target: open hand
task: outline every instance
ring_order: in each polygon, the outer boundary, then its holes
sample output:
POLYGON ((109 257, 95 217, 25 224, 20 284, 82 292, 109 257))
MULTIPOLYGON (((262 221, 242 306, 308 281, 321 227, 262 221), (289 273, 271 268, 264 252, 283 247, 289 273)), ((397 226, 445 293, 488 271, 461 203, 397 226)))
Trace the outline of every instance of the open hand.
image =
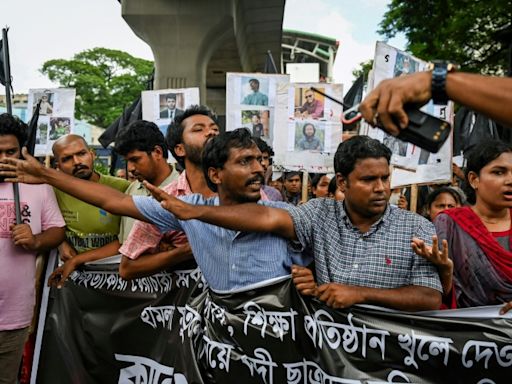
POLYGON ((191 219, 196 218, 194 214, 194 206, 190 205, 175 197, 170 195, 161 189, 162 188, 157 187, 146 181, 142 182, 146 188, 156 200, 160 202, 162 207, 173 214, 177 218, 181 220, 187 220, 191 219))
POLYGON ((5 158, 0 161, 0 176, 4 177, 6 182, 16 182, 28 184, 42 184, 46 182, 43 177, 43 173, 46 168, 41 164, 35 158, 28 154, 26 147, 23 147, 22 154, 26 160, 14 158, 5 158))

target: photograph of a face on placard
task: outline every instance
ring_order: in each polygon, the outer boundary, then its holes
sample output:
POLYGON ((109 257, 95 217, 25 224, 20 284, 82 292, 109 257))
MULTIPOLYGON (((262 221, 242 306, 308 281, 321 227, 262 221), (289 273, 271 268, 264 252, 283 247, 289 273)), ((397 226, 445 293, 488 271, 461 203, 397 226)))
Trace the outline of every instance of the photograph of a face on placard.
POLYGON ((32 112, 34 113, 38 102, 41 100, 41 105, 40 103, 39 112, 40 116, 44 116, 51 115, 54 110, 55 94, 52 92, 38 92, 33 94, 33 103, 32 112))
POLYGON ((184 100, 184 93, 164 93, 159 95, 159 119, 168 119, 171 123, 177 117, 183 114, 185 101, 184 100))
MULTIPOLYGON (((324 101, 325 97, 322 95, 313 91, 310 87, 295 87, 294 110, 294 118, 313 119, 324 119, 324 101)), ((320 91, 325 93, 325 88, 319 88, 320 91)))
POLYGON ((323 123, 308 121, 297 121, 294 125, 294 131, 293 150, 298 151, 306 151, 323 152, 325 147, 325 127, 323 123))
POLYGON ((241 93, 240 104, 244 105, 248 105, 269 106, 269 78, 263 78, 249 77, 243 76, 245 77, 241 77, 241 93))
POLYGON ((265 140, 270 138, 270 110, 241 110, 241 120, 242 126, 246 127, 251 133, 253 137, 261 138, 265 140))

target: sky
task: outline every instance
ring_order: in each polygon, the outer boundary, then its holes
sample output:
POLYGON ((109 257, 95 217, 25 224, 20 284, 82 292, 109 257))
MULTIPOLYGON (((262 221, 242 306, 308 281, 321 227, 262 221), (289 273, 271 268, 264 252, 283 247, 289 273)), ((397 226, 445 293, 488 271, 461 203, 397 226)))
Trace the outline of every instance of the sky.
MULTIPOLYGON (((0 14, 0 27, 9 26, 9 36, 11 71, 15 93, 28 93, 28 88, 47 88, 59 86, 49 81, 39 70, 44 62, 51 59, 69 59, 78 52, 96 47, 103 47, 125 51, 136 57, 153 60, 153 55, 149 46, 134 34, 121 16, 121 5, 115 0, 0 0, 2 10, 0 14)), ((344 83, 346 92, 354 79, 351 72, 359 63, 373 58, 376 40, 384 40, 376 32, 379 24, 390 0, 360 0, 356 2, 347 0, 286 0, 283 29, 291 29, 320 34, 337 39, 340 44, 334 68, 334 81, 344 83)), ((388 41, 392 45, 402 50, 407 42, 401 37, 388 41)), ((5 94, 4 88, 0 86, 0 94, 5 94)))

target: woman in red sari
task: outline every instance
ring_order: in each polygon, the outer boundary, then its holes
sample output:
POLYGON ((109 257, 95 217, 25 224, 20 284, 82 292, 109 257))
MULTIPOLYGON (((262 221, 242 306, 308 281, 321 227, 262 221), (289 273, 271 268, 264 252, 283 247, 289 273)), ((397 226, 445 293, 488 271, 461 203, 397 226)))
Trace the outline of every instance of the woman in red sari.
MULTIPOLYGON (((512 147, 498 140, 492 140, 475 147, 468 159, 466 174, 467 185, 466 190, 469 206, 446 210, 435 219, 434 223, 439 238, 447 241, 448 253, 453 262, 453 289, 457 307, 468 307, 488 305, 505 304, 501 310, 502 314, 512 308, 512 214, 512 147)), ((433 260, 441 268, 446 261, 435 246, 437 260, 433 260)))

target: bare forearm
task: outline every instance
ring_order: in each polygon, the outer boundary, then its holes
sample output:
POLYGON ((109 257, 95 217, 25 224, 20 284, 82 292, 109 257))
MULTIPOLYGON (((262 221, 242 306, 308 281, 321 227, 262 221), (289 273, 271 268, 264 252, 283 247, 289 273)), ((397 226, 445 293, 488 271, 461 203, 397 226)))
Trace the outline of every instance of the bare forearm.
POLYGON ((86 264, 84 263, 100 260, 108 257, 113 256, 119 253, 120 244, 118 240, 115 240, 99 248, 98 248, 79 254, 74 258, 76 266, 86 264))
POLYGON ((35 251, 43 251, 55 248, 65 239, 65 227, 52 227, 34 236, 35 238, 35 251))
POLYGON ((361 293, 363 297, 363 303, 383 306, 405 311, 415 311, 436 310, 440 308, 441 302, 441 293, 433 289, 425 287, 411 285, 409 286, 391 289, 381 289, 361 287, 361 293))
POLYGON ((250 232, 271 232, 286 238, 295 239, 295 233, 292 220, 288 212, 282 209, 269 207, 252 203, 232 206, 202 206, 197 211, 197 219, 209 223, 234 230, 250 232))
POLYGON ((494 77, 458 72, 454 72, 447 75, 446 90, 449 98, 455 101, 483 114, 508 126, 512 126, 512 95, 512 78, 494 77))
POLYGON ((192 259, 193 257, 190 247, 187 244, 186 246, 175 248, 171 250, 157 253, 155 254, 146 254, 142 255, 133 261, 124 255, 119 268, 119 273, 123 279, 129 280, 142 277, 149 276, 174 266, 184 261, 192 259))
POLYGON ((143 215, 135 208, 132 197, 108 186, 95 182, 88 181, 77 178, 49 168, 46 168, 43 172, 43 178, 45 182, 87 203, 104 209, 113 214, 133 217, 139 220, 147 221, 143 215))

